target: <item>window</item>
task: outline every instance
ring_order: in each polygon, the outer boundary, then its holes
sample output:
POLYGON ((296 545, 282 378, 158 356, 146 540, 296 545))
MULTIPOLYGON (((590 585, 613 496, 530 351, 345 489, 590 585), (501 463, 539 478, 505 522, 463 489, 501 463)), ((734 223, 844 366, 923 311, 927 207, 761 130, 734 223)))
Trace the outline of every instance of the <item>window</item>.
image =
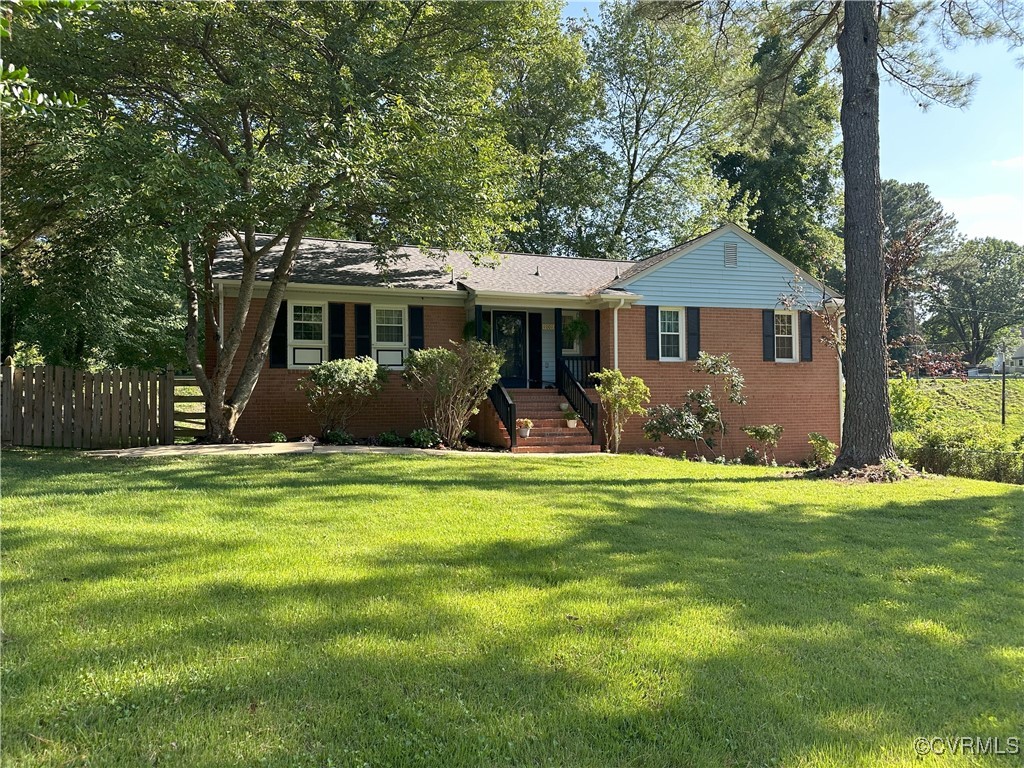
POLYGON ((304 368, 321 363, 325 355, 326 331, 325 326, 326 308, 325 304, 295 303, 289 305, 290 318, 289 331, 289 368, 304 368))
POLYGON ((776 312, 774 316, 775 334, 775 362, 796 362, 797 339, 796 334, 796 317, 794 312, 776 312))
POLYGON ((660 360, 677 361, 684 359, 683 332, 683 310, 678 308, 668 309, 661 308, 659 322, 660 342, 660 360))
POLYGON ((407 350, 407 308, 403 306, 373 306, 373 357, 380 365, 396 368, 402 367, 407 350))

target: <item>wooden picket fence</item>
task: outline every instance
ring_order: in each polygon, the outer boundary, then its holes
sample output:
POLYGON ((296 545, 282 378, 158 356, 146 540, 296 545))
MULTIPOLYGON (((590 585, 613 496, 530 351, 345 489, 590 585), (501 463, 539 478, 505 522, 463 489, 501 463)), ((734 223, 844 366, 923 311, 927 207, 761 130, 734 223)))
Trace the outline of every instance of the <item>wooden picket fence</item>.
POLYGON ((169 366, 165 371, 147 371, 136 369, 117 369, 89 372, 57 366, 14 367, 8 364, 0 368, 0 438, 4 444, 28 446, 86 449, 132 447, 174 443, 174 370, 169 366))

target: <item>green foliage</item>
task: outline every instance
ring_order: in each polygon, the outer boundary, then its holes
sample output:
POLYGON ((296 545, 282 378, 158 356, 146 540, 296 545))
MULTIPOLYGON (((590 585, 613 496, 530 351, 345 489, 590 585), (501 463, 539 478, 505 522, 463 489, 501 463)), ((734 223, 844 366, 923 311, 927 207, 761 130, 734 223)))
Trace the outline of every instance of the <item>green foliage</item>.
POLYGON ((911 465, 918 465, 918 452, 923 445, 916 432, 905 430, 898 430, 893 432, 893 443, 897 456, 903 461, 911 465))
POLYGON ((562 331, 563 345, 566 347, 573 346, 578 342, 586 338, 590 330, 589 326, 586 321, 582 316, 576 315, 566 320, 563 325, 562 331))
POLYGON ((268 436, 268 441, 274 443, 280 443, 287 442, 287 437, 283 432, 277 431, 271 431, 268 436))
POLYGON ((375 443, 380 446, 387 447, 397 447, 405 445, 406 440, 394 430, 390 430, 380 433, 376 438, 375 443))
POLYGON ((526 417, 521 417, 516 419, 516 427, 519 429, 524 429, 528 430, 533 428, 534 424, 532 420, 526 417))
POLYGON ((306 397, 310 409, 317 418, 323 436, 335 430, 344 431, 352 415, 380 393, 387 379, 388 371, 370 357, 331 360, 312 367, 306 375, 299 379, 297 387, 306 397))
POLYGON ((741 463, 745 465, 756 465, 761 462, 761 458, 757 450, 748 445, 744 447, 743 453, 740 458, 741 463))
POLYGON ((403 376, 408 386, 421 393, 421 406, 426 426, 435 431, 448 447, 462 446, 464 432, 471 417, 475 414, 491 388, 499 379, 504 357, 496 348, 485 342, 472 340, 461 343, 453 343, 450 348, 441 347, 412 351, 407 359, 403 376))
POLYGON ((775 463, 774 455, 774 451, 777 447, 784 430, 783 426, 776 424, 767 424, 765 425, 755 425, 745 426, 742 428, 743 432, 761 444, 761 455, 766 465, 775 463))
POLYGON ((890 396, 893 426, 894 430, 912 430, 925 421, 930 415, 932 408, 929 398, 921 392, 919 381, 908 378, 907 374, 902 372, 899 379, 890 380, 890 396))
POLYGON ((720 431, 721 415, 710 387, 706 385, 703 390, 688 390, 686 401, 680 409, 663 403, 647 410, 648 419, 643 426, 645 438, 660 442, 663 436, 676 440, 693 442, 695 455, 702 455, 701 444, 714 455, 715 434, 720 431))
POLYGON ((1024 441, 1009 431, 986 429, 980 429, 976 426, 949 426, 930 424, 917 434, 920 444, 907 459, 920 469, 930 472, 1001 482, 1024 484, 1024 441))
POLYGON ((930 260, 926 266, 928 289, 924 297, 933 316, 923 324, 928 340, 935 342, 958 344, 968 362, 976 364, 993 354, 996 336, 1007 327, 1024 325, 1024 245, 994 238, 972 239, 948 253, 930 260))
POLYGON ((828 467, 835 463, 838 446, 824 435, 816 432, 811 432, 808 436, 810 444, 812 448, 811 459, 812 465, 818 467, 828 467))
POLYGON ((428 428, 419 428, 410 432, 409 439, 409 443, 414 447, 424 449, 435 448, 439 447, 442 443, 441 437, 433 430, 428 428))
POLYGON ((622 432, 631 415, 646 413, 646 404, 650 398, 650 390, 641 378, 636 376, 626 377, 617 369, 605 369, 592 374, 601 403, 605 432, 610 452, 618 453, 622 432))
POLYGON ((343 429, 333 429, 328 431, 323 435, 322 440, 325 444, 342 446, 355 444, 355 437, 350 433, 343 429))

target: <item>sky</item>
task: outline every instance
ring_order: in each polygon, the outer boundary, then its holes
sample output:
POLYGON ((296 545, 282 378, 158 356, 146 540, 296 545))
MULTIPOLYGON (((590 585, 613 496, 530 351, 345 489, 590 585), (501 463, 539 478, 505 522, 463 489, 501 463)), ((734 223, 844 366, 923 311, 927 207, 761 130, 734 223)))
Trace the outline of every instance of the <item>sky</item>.
MULTIPOLYGON (((1021 52, 1008 52, 1005 43, 962 44, 957 50, 944 53, 943 61, 950 70, 979 76, 972 102, 962 110, 935 105, 923 111, 914 97, 883 79, 880 101, 881 159, 881 178, 928 184, 933 195, 958 219, 960 231, 968 237, 996 237, 1024 244, 1024 72, 1016 62, 1021 52)), ((562 15, 580 17, 586 12, 596 18, 598 11, 597 2, 570 2, 562 15)))

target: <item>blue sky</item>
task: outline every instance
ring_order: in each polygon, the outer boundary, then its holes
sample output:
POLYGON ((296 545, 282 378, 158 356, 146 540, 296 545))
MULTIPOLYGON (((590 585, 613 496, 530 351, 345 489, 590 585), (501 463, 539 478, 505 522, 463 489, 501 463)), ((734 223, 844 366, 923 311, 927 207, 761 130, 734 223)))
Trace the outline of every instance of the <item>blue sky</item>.
MULTIPOLYGON (((971 237, 994 236, 1024 244, 1024 71, 1017 65, 1018 52, 1008 52, 1003 42, 979 44, 965 44, 943 56, 948 69, 980 77, 971 103, 964 109, 934 106, 923 112, 914 97, 903 92, 899 87, 883 81, 880 104, 881 126, 881 177, 928 184, 933 195, 957 217, 962 234, 971 237)), ((597 2, 569 2, 563 15, 581 17, 586 10, 594 18, 599 10, 597 2)))

